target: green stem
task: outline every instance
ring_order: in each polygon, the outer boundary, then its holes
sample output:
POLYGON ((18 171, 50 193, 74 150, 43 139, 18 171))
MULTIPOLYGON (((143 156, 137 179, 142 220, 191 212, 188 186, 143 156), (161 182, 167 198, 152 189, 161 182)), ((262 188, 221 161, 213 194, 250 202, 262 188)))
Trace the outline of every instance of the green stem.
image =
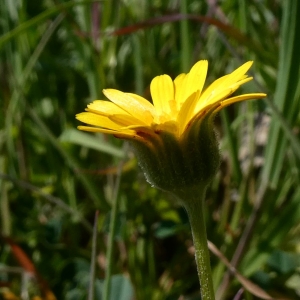
MULTIPOLYGON (((122 170, 124 163, 124 159, 119 163, 117 176, 114 191, 112 202, 111 217, 109 227, 109 235, 106 255, 107 259, 106 273, 105 276, 103 294, 103 300, 109 300, 110 298, 111 286, 112 274, 113 260, 114 242, 117 226, 117 217, 119 209, 119 199, 118 195, 121 181, 122 170)), ((127 145, 125 144, 124 148, 126 154, 127 145)))
POLYGON ((185 196, 191 196, 187 201, 183 201, 183 204, 188 214, 193 237, 194 244, 195 250, 195 258, 197 266, 199 280, 200 284, 200 288, 202 300, 213 300, 215 299, 211 272, 209 250, 208 251, 206 228, 205 224, 204 211, 204 203, 205 189, 202 189, 201 193, 189 193, 185 196))
POLYGON ((110 299, 111 285, 112 272, 113 262, 114 240, 116 231, 117 216, 119 204, 119 197, 116 195, 114 200, 112 204, 112 209, 110 218, 109 231, 107 250, 106 257, 107 257, 107 261, 105 277, 104 284, 103 295, 103 299, 106 300, 110 299))

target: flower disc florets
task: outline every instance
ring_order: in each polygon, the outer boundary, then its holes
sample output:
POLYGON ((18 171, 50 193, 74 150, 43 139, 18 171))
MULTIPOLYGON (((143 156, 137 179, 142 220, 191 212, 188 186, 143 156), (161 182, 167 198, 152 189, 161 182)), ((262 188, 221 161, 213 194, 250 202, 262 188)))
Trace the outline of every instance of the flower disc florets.
POLYGON ((253 78, 245 75, 253 62, 247 62, 233 72, 218 79, 209 86, 203 90, 207 73, 208 61, 199 61, 191 69, 189 73, 177 76, 174 81, 167 75, 156 76, 152 81, 150 87, 153 104, 142 97, 135 94, 121 92, 117 90, 107 89, 102 92, 111 102, 103 100, 97 100, 87 106, 86 112, 76 115, 77 119, 91 126, 78 126, 80 130, 111 134, 116 137, 130 140, 136 151, 140 164, 143 169, 148 180, 151 184, 159 188, 170 191, 183 187, 194 186, 198 184, 205 186, 209 183, 217 171, 219 163, 219 150, 213 128, 213 118, 219 110, 233 103, 249 99, 266 97, 261 93, 246 94, 233 97, 229 97, 242 85, 253 78))

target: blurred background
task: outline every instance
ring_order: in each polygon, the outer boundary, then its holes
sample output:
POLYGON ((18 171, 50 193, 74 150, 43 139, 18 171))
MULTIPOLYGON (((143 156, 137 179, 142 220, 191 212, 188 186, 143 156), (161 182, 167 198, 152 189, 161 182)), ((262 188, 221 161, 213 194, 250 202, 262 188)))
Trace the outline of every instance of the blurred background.
POLYGON ((299 78, 300 54, 300 2, 296 0, 205 0, 122 0, 101 1, 27 0, 0 0, 0 290, 1 299, 109 299, 113 300, 148 299, 200 299, 191 235, 186 213, 170 196, 153 188, 146 182, 128 145, 121 140, 108 136, 78 132, 75 114, 84 111, 87 104, 96 99, 104 99, 102 88, 113 88, 142 95, 151 101, 149 87, 152 77, 167 73, 173 78, 191 67, 199 59, 209 60, 208 84, 249 60, 255 63, 249 72, 255 79, 239 89, 238 93, 267 92, 267 99, 236 104, 222 111, 215 122, 222 155, 221 169, 207 192, 206 209, 208 238, 220 251, 211 252, 211 262, 217 299, 260 299, 258 286, 275 298, 300 299, 300 145, 299 134, 300 83, 299 78), (111 286, 110 297, 103 298, 105 273, 111 286), (225 258, 245 277, 226 271, 225 258), (97 234, 93 239, 93 228, 97 234))

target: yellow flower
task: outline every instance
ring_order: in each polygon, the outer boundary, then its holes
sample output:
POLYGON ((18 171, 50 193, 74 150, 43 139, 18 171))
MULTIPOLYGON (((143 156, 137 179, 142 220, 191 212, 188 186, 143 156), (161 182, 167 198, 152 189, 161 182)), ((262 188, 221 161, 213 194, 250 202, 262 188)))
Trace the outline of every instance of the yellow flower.
POLYGON ((96 100, 92 103, 88 105, 87 112, 77 114, 76 118, 82 122, 94 126, 79 126, 78 129, 87 131, 98 132, 115 135, 117 137, 128 139, 143 139, 143 133, 162 131, 170 132, 179 139, 181 138, 189 127, 197 118, 201 118, 212 109, 216 112, 225 107, 233 103, 251 99, 265 97, 266 95, 261 93, 246 94, 227 98, 233 93, 243 84, 253 79, 245 74, 251 66, 253 62, 248 62, 243 65, 230 74, 224 76, 213 82, 210 86, 203 90, 207 73, 208 62, 203 60, 196 63, 192 68, 188 74, 181 74, 176 77, 174 81, 167 75, 158 76, 153 79, 150 86, 153 104, 144 98, 135 94, 127 93, 112 89, 107 89, 103 90, 104 95, 112 102, 101 100, 96 100))
POLYGON ((219 153, 217 141, 213 129, 213 118, 219 110, 233 103, 251 99, 266 97, 264 93, 253 93, 230 97, 241 85, 251 80, 246 74, 253 62, 247 62, 233 72, 218 79, 205 89, 204 88, 208 65, 207 61, 203 60, 198 62, 193 66, 188 74, 181 74, 173 80, 167 75, 156 76, 152 81, 150 87, 153 104, 142 97, 131 93, 125 93, 112 89, 106 89, 102 92, 111 101, 97 100, 87 106, 86 112, 75 115, 77 119, 91 126, 78 126, 80 130, 110 134, 120 138, 129 139, 135 150, 140 164, 149 182, 155 187, 175 193, 175 190, 190 188, 201 184, 204 189, 215 175, 219 166, 219 153))

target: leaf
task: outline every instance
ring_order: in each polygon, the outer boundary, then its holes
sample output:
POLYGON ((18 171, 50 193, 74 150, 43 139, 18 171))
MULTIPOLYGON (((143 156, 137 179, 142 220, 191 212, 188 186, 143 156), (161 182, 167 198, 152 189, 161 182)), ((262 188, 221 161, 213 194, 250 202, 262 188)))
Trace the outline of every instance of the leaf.
POLYGON ((110 300, 132 300, 133 296, 134 296, 132 284, 131 283, 127 277, 123 275, 114 275, 113 277, 112 275, 111 289, 110 300))
POLYGON ((295 271, 299 265, 296 258, 290 254, 279 250, 275 250, 273 254, 271 256, 267 264, 282 274, 286 274, 295 271))
POLYGON ((159 238, 160 239, 164 239, 168 237, 173 236, 182 229, 182 225, 178 225, 176 222, 169 220, 164 220, 156 224, 156 225, 154 233, 155 237, 159 238))
POLYGON ((67 129, 62 133, 60 137, 60 141, 73 143, 78 145, 92 149, 112 155, 121 158, 125 157, 124 156, 124 152, 120 149, 112 145, 108 142, 103 139, 98 138, 98 139, 94 136, 96 135, 91 135, 87 133, 82 132, 76 129, 67 129))
MULTIPOLYGON (((279 64, 276 89, 274 99, 274 104, 282 114, 285 122, 283 127, 282 121, 278 120, 278 114, 274 114, 271 122, 269 136, 269 141, 266 146, 265 157, 265 162, 262 177, 264 182, 268 183, 275 189, 279 180, 285 156, 287 152, 288 140, 287 138, 292 131, 291 128, 295 124, 299 112, 300 90, 300 83, 298 79, 300 74, 300 45, 299 41, 300 21, 300 1, 283 1, 283 17, 281 29, 281 44, 279 56, 279 64), (288 123, 290 128, 286 128, 288 123)), ((296 155, 299 154, 299 143, 288 137, 294 146, 296 155)))

